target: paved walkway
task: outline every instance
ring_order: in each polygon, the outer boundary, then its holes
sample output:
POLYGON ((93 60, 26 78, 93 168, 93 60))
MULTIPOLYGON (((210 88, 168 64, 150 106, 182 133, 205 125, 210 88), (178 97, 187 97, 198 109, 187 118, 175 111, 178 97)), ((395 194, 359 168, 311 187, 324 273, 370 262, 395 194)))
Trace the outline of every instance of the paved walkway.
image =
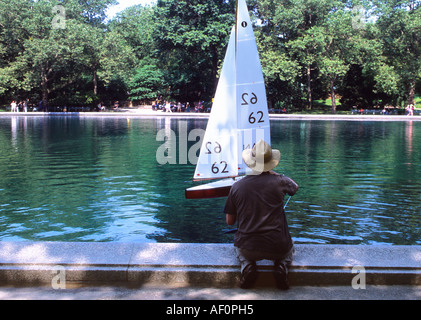
POLYGON ((286 291, 280 291, 274 288, 257 288, 249 290, 245 290, 234 288, 229 289, 190 287, 164 287, 144 286, 140 288, 129 288, 125 286, 112 286, 76 287, 57 290, 47 286, 35 287, 0 287, 0 300, 7 300, 162 300, 166 301, 179 300, 216 300, 220 301, 239 300, 243 301, 262 300, 421 300, 421 286, 373 286, 367 285, 366 289, 355 290, 350 286, 340 286, 318 287, 301 286, 293 287, 286 291))

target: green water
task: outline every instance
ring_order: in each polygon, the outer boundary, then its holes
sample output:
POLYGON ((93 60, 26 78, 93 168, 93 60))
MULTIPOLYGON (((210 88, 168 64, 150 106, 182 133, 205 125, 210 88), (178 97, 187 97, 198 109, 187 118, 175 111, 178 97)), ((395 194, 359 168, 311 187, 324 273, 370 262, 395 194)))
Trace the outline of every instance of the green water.
MULTIPOLYGON (((206 128, 206 119, 120 118, 95 117, 87 118, 54 116, 50 117, 0 117, 0 240, 140 242, 232 242, 233 235, 221 232, 225 227, 223 209, 225 199, 189 200, 184 199, 184 189, 193 185, 191 180, 195 168, 192 164, 159 164, 156 159, 157 150, 164 142, 156 140, 157 132, 162 129, 178 133, 180 128, 206 128)), ((291 233, 296 243, 360 244, 421 244, 421 122, 300 121, 272 121, 272 145, 282 152, 281 163, 276 170, 293 178, 300 186, 300 190, 289 203, 287 213, 291 233)), ((188 147, 192 147, 196 141, 190 141, 188 147)), ((177 163, 182 158, 177 151, 177 163)))

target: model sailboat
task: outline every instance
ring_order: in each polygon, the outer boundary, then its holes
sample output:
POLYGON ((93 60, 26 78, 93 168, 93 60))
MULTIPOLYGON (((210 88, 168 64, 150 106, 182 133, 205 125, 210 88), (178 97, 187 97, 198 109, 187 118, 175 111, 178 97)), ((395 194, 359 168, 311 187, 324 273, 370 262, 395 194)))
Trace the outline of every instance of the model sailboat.
POLYGON ((237 5, 236 23, 232 30, 212 108, 193 179, 195 181, 220 179, 218 181, 186 189, 186 198, 210 198, 227 196, 232 185, 238 177, 247 174, 248 169, 241 158, 243 150, 253 147, 256 142, 262 139, 270 144, 270 128, 265 85, 255 38, 246 2, 245 0, 238 0, 237 5))

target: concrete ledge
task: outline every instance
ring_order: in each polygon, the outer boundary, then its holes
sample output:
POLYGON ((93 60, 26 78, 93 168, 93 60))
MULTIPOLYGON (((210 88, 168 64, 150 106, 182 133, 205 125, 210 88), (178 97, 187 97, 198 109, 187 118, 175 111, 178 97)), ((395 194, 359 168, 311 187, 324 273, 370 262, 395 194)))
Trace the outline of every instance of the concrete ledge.
MULTIPOLYGON (((64 271, 66 282, 106 284, 121 283, 132 285, 156 284, 194 286, 228 287, 237 286, 240 276, 239 267, 234 248, 231 244, 123 243, 74 243, 52 242, 0 242, 0 284, 50 284, 60 271, 64 271)), ((421 285, 421 246, 359 246, 337 245, 296 245, 296 251, 290 273, 290 285, 350 285, 352 280, 357 274, 352 272, 354 267, 364 267, 367 284, 380 285, 421 285)), ((273 286, 271 261, 261 261, 259 265, 260 274, 257 285, 267 286, 273 286)))

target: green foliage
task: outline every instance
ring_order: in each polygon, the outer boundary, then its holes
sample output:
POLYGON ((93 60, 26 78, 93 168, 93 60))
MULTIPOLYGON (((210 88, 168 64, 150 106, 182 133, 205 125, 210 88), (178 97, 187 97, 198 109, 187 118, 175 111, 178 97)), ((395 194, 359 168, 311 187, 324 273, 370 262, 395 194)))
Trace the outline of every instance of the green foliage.
POLYGON ((174 99, 185 101, 211 100, 214 95, 218 72, 234 20, 234 13, 235 1, 207 0, 180 1, 168 0, 161 0, 157 2, 154 18, 156 29, 154 36, 157 47, 157 55, 160 69, 165 70, 164 77, 168 89, 174 99))
MULTIPOLYGON (((9 104, 12 99, 30 98, 32 103, 43 100, 53 105, 94 105, 100 101, 124 100, 149 101, 162 94, 173 100, 194 102, 199 100, 212 101, 228 39, 235 17, 235 0, 159 0, 151 6, 136 5, 121 12, 112 21, 106 21, 106 10, 116 0, 94 0, 90 1, 64 0, 58 2, 46 0, 0 0, 0 104, 9 104), (64 24, 58 26, 53 23, 61 14, 60 8, 65 9, 64 24)), ((421 77, 421 2, 410 0, 341 1, 337 0, 248 0, 260 53, 270 107, 286 108, 290 110, 312 109, 317 107, 316 101, 330 99, 332 112, 336 112, 337 94, 342 97, 340 109, 356 105, 366 107, 415 102, 420 89, 421 77)))
POLYGON ((134 76, 129 84, 130 96, 130 100, 149 101, 154 100, 157 96, 163 89, 163 74, 155 65, 147 64, 137 68, 134 76))
POLYGON ((154 22, 154 9, 151 7, 144 7, 140 5, 135 5, 137 6, 130 7, 118 14, 108 25, 108 30, 121 35, 125 41, 133 50, 133 52, 138 60, 154 57, 156 55, 157 47, 153 37, 156 30, 154 22))
MULTIPOLYGON (((77 95, 77 90, 83 83, 85 88, 81 96, 87 96, 85 78, 90 74, 93 81, 91 87, 97 87, 98 75, 106 84, 110 77, 110 73, 122 73, 124 69, 132 67, 127 56, 131 54, 130 49, 119 39, 112 39, 113 33, 104 34, 102 21, 105 17, 105 8, 116 1, 98 0, 82 4, 77 1, 63 1, 61 5, 63 25, 54 25, 58 12, 54 2, 48 1, 34 1, 14 0, 10 1, 0 1, 0 12, 11 11, 10 15, 0 15, 0 47, 8 50, 1 50, 3 65, 0 64, 0 94, 5 98, 22 99, 29 96, 41 99, 45 102, 51 100, 60 101, 64 103, 73 101, 72 95, 77 95), (110 58, 117 59, 116 63, 109 63, 110 58), (109 45, 112 41, 113 46, 109 45)), ((79 100, 84 104, 93 103, 93 98, 79 100)), ((98 92, 93 92, 94 97, 98 92)))
POLYGON ((383 14, 379 17, 378 26, 381 31, 379 38, 383 45, 383 54, 386 62, 386 66, 382 66, 384 70, 380 70, 378 78, 383 89, 387 90, 388 87, 403 98, 405 97, 408 103, 414 103, 416 81, 420 78, 421 74, 421 4, 417 1, 405 1, 393 2, 385 7, 383 14))

